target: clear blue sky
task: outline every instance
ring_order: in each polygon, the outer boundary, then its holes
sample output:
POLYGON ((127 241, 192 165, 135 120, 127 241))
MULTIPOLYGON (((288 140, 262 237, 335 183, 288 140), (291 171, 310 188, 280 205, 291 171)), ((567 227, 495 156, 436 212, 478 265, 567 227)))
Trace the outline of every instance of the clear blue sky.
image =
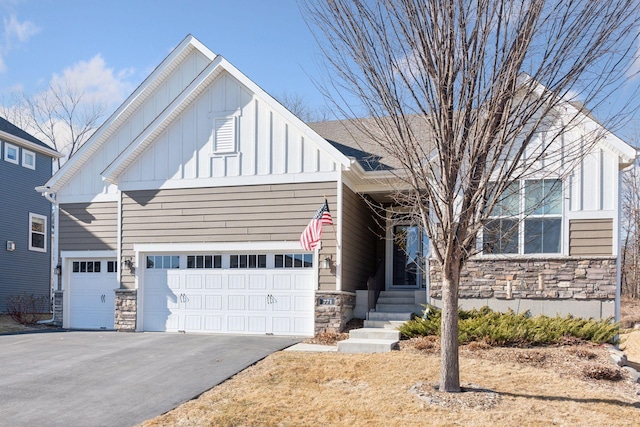
POLYGON ((0 11, 4 31, 0 41, 0 91, 4 92, 13 88, 23 88, 30 92, 47 85, 54 74, 61 75, 66 71, 96 90, 106 90, 109 102, 122 101, 164 58, 188 34, 192 34, 217 54, 221 54, 269 93, 277 97, 284 92, 302 97, 315 108, 325 104, 309 76, 317 75, 317 46, 302 17, 295 0, 0 0, 0 11), (97 83, 88 83, 92 75, 97 83))
MULTIPOLYGON (((312 82, 322 75, 318 65, 321 61, 316 43, 299 10, 296 0, 0 0, 0 14, 4 31, 0 38, 0 95, 16 88, 32 92, 45 87, 54 76, 66 74, 79 84, 83 92, 93 94, 109 105, 110 112, 144 79, 187 34, 192 34, 217 54, 221 54, 270 94, 277 97, 285 93, 303 97, 311 109, 321 108, 325 102, 312 82)), ((634 145, 640 133, 640 126, 637 119, 617 133, 634 145)), ((640 82, 640 77, 629 85, 635 88, 640 82)), ((623 90, 630 93, 630 86, 623 90)))

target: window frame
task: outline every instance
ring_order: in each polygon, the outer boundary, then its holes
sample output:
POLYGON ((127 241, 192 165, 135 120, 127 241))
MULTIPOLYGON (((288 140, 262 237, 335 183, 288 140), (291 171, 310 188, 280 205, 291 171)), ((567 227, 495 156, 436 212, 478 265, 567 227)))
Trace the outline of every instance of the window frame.
POLYGON ((36 156, 35 152, 29 151, 31 150, 22 149, 22 166, 28 169, 35 170, 36 168, 36 156), (28 164, 26 158, 27 160, 27 156, 32 158, 32 164, 28 164))
POLYGON ((7 142, 4 142, 4 151, 3 156, 4 160, 10 163, 18 165, 20 162, 20 149, 17 145, 11 144, 7 142), (8 154, 9 150, 10 149, 16 150, 15 151, 15 159, 11 159, 8 154))
POLYGON ((47 253, 47 237, 48 236, 47 229, 48 219, 46 216, 29 212, 29 224, 28 245, 28 249, 31 251, 47 253), (33 244, 33 238, 34 234, 43 235, 43 247, 35 246, 33 244), (43 232, 34 231, 33 228, 34 219, 41 220, 43 221, 43 232))
MULTIPOLYGON (((480 240, 481 256, 562 256, 564 249, 564 196, 564 183, 561 178, 544 177, 539 179, 519 179, 517 192, 519 212, 515 214, 503 213, 500 207, 501 203, 497 202, 494 209, 499 208, 497 212, 493 212, 487 217, 487 221, 483 227, 480 240), (489 242, 485 240, 489 223, 499 222, 502 229, 502 222, 515 221, 516 224, 512 231, 517 234, 517 252, 488 252, 486 248, 489 242), (559 221, 559 239, 557 252, 544 252, 544 234, 540 235, 543 240, 538 244, 542 251, 531 252, 527 250, 534 239, 529 239, 527 221, 531 224, 538 223, 542 224, 548 221, 559 221), (530 206, 527 191, 529 183, 539 183, 543 195, 541 200, 536 200, 535 206, 530 206), (551 188, 556 185, 560 187, 557 193, 557 202, 554 198, 547 202, 546 198, 554 193, 546 192, 545 181, 555 181, 551 188), (559 212, 544 212, 549 206, 556 207, 559 212)), ((508 241, 503 247, 509 247, 508 241)))

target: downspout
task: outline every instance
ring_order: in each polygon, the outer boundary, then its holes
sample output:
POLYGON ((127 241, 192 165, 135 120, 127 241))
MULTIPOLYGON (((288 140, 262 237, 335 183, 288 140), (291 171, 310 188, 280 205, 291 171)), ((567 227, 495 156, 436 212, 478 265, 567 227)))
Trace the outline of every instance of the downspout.
MULTIPOLYGON (((53 205, 54 232, 52 249, 52 265, 57 267, 59 262, 58 255, 58 241, 59 219, 59 207, 55 193, 51 191, 50 187, 39 186, 34 189, 42 194, 42 196, 53 205)), ((54 289, 60 289, 60 282, 61 276, 54 275, 54 289)), ((41 320, 36 323, 40 324, 50 324, 54 322, 54 313, 52 313, 52 318, 41 320)))

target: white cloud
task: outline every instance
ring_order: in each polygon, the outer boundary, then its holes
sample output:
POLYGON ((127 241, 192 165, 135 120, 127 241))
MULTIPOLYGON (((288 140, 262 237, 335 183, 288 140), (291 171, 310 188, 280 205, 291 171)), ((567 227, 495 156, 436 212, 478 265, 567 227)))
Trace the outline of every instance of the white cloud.
POLYGON ((4 58, 7 54, 17 46, 27 43, 31 37, 40 31, 36 25, 30 21, 19 21, 16 15, 12 14, 8 17, 3 18, 4 36, 0 45, 0 72, 7 70, 4 58))
POLYGON ((125 98, 133 89, 133 85, 129 80, 133 73, 133 69, 125 69, 115 73, 113 68, 108 67, 101 55, 97 55, 87 61, 80 61, 73 65, 63 70, 61 74, 54 73, 50 82, 53 87, 65 82, 73 83, 75 92, 83 94, 86 101, 92 101, 104 105, 109 110, 121 103, 125 98))

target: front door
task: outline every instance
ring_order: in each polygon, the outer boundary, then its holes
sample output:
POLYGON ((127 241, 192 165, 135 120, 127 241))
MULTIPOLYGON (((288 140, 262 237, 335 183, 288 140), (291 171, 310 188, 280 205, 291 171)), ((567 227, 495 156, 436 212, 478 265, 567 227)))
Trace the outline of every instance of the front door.
POLYGON ((387 243, 387 289, 418 289, 425 286, 425 258, 428 254, 429 248, 428 239, 419 226, 413 225, 392 225, 389 231, 387 243))

